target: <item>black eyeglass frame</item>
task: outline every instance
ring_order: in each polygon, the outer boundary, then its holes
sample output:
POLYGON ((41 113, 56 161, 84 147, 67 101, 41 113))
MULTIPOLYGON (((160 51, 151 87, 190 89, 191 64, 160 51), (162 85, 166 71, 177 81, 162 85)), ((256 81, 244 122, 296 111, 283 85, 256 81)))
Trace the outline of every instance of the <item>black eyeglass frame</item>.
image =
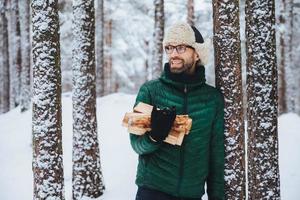
POLYGON ((179 54, 181 54, 185 53, 187 48, 195 49, 193 47, 188 45, 182 44, 181 45, 177 45, 175 46, 171 45, 167 45, 165 46, 165 50, 166 54, 172 54, 175 48, 177 50, 175 51, 179 54), (182 48, 180 50, 180 47, 184 47, 182 48))

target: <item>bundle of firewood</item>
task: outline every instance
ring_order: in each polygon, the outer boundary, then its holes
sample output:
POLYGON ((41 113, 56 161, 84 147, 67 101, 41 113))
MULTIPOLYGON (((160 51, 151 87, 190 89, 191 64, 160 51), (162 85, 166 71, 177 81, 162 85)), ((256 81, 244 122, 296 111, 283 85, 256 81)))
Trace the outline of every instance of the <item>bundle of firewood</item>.
MULTIPOLYGON (((127 127, 128 128, 128 132, 134 134, 138 135, 142 135, 146 132, 151 130, 151 114, 153 107, 153 106, 144 103, 140 103, 134 108, 134 112, 128 113, 126 113, 123 119, 123 126, 127 127)), ((192 119, 187 115, 176 115, 176 117, 173 125, 169 134, 165 140, 164 141, 170 144, 177 145, 181 146, 184 136, 188 134, 191 128, 192 123, 192 119)))

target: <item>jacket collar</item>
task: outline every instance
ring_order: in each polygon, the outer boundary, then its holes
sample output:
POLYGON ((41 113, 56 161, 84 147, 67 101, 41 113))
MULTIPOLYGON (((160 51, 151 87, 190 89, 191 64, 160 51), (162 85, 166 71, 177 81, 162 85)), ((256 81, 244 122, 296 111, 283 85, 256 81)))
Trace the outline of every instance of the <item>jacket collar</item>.
POLYGON ((200 65, 196 67, 195 73, 192 75, 187 74, 183 73, 177 74, 171 72, 170 69, 169 63, 166 63, 164 67, 164 70, 160 78, 161 81, 177 86, 183 86, 185 85, 189 87, 199 86, 204 84, 206 80, 205 77, 205 70, 204 66, 200 65))

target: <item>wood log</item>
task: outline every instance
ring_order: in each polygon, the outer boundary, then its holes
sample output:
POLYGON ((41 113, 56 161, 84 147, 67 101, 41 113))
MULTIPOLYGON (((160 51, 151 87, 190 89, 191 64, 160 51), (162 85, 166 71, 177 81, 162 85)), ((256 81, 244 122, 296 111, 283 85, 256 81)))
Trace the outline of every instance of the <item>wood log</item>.
MULTIPOLYGON (((134 108, 134 112, 128 113, 126 113, 123 119, 122 124, 124 126, 128 128, 128 132, 134 134, 138 135, 142 135, 146 132, 151 130, 151 118, 152 106, 144 103, 140 103, 134 108)), ((184 136, 188 134, 191 128, 192 124, 192 119, 187 115, 176 115, 176 117, 173 125, 169 134, 165 140, 167 143, 180 146, 183 142, 184 136)))

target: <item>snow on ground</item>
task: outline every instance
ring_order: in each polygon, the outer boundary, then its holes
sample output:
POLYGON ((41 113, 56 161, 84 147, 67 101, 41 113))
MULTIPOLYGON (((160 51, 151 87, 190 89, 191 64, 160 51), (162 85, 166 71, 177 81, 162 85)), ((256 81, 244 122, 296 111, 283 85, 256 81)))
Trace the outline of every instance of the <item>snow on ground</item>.
POLYGON ((300 118, 298 115, 289 113, 290 114, 285 114, 280 116, 279 121, 279 129, 278 127, 279 135, 279 166, 281 186, 281 200, 299 200, 300 198, 299 187, 300 189, 300 118))
MULTIPOLYGON (((104 180, 106 187, 105 194, 99 199, 104 200, 133 200, 137 189, 134 183, 137 161, 137 156, 130 147, 128 134, 125 128, 120 125, 125 112, 131 111, 136 96, 119 93, 117 93, 98 99, 98 123, 101 159, 104 176, 104 180)), ((32 157, 31 142, 31 110, 21 115, 18 108, 0 116, 0 200, 28 200, 32 199, 32 180, 31 161, 32 157)), ((284 114, 279 119, 279 139, 281 190, 282 200, 298 200, 300 196, 297 190, 300 186, 300 160, 299 156, 300 148, 300 117, 294 114, 284 114)), ((72 148, 72 104, 70 92, 63 95, 63 146, 64 160, 65 180, 66 200, 71 200, 72 148)))

